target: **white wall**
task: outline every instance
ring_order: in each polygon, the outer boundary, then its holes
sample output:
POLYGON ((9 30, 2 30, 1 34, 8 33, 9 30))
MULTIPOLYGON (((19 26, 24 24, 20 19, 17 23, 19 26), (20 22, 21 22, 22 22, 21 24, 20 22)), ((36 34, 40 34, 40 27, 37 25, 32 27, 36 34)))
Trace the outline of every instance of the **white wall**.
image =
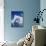
POLYGON ((0 42, 4 41, 4 0, 0 0, 0 42))
MULTIPOLYGON (((46 9, 46 0, 40 0, 40 7, 41 11, 44 9, 46 9)), ((42 16, 43 18, 43 23, 41 20, 40 24, 46 27, 46 11, 44 11, 42 16)))

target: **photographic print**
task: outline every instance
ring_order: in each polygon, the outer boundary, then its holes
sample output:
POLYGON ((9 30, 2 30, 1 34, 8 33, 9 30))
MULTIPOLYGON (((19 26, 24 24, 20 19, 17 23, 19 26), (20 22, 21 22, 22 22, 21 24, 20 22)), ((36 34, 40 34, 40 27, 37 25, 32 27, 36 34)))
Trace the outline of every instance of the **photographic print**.
POLYGON ((24 15, 23 11, 11 11, 11 27, 23 27, 24 25, 23 24, 24 22, 23 17, 24 19, 24 15))

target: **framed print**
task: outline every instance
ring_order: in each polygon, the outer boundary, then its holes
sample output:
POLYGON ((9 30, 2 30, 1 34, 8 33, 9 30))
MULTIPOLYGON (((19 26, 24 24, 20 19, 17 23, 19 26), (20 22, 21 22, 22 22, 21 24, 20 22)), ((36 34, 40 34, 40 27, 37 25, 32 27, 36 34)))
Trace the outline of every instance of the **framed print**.
POLYGON ((23 27, 24 25, 24 18, 23 20, 24 16, 24 12, 22 11, 11 11, 11 27, 23 27))

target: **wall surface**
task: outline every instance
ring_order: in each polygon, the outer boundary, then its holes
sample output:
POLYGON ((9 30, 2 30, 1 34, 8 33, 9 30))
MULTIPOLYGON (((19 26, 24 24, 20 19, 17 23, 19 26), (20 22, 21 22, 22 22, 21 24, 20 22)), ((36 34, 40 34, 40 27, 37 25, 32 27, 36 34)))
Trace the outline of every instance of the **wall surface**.
POLYGON ((0 0, 0 42, 4 41, 4 0, 0 0))
POLYGON ((4 6, 4 32, 5 40, 10 41, 15 41, 15 42, 19 40, 19 39, 23 37, 30 31, 31 31, 32 27, 32 22, 34 18, 35 17, 36 17, 35 11, 36 12, 38 12, 40 8, 40 0, 4 0, 5 3, 4 4, 5 8, 4 6), (24 12, 24 27, 20 28, 20 27, 18 28, 14 27, 16 28, 12 28, 11 25, 11 11, 14 10, 21 10, 21 8, 24 12))
MULTIPOLYGON (((43 21, 44 22, 40 21, 40 25, 45 26, 46 28, 46 10, 43 12, 42 18, 43 16, 43 21)), ((46 9, 46 4, 46 0, 41 0, 40 3, 40 7, 41 11, 44 9, 46 9)))

